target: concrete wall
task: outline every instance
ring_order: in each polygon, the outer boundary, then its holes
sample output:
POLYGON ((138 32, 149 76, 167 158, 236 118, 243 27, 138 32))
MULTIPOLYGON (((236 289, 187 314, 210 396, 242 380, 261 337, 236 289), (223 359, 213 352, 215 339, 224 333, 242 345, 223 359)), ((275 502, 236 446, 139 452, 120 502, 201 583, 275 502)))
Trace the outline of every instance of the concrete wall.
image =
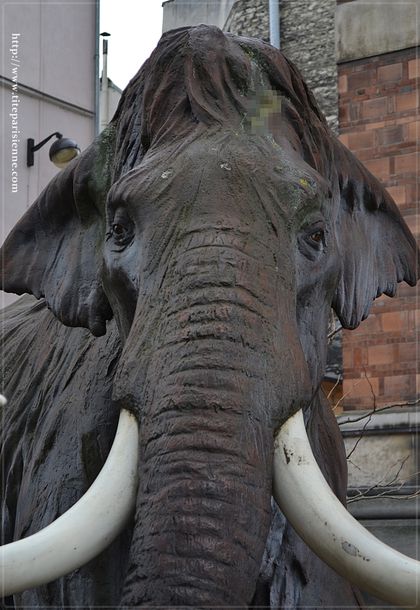
POLYGON ((163 32, 180 27, 190 25, 198 25, 202 23, 210 25, 215 25, 222 29, 223 28, 231 8, 235 0, 209 0, 205 1, 197 0, 167 0, 163 5, 163 32))
MULTIPOLYGON (((49 160, 49 143, 36 153, 34 166, 29 168, 26 164, 26 144, 29 137, 37 143, 53 132, 58 131, 76 140, 83 151, 95 136, 95 2, 76 4, 60 0, 53 4, 35 0, 24 4, 0 0, 2 24, 0 79, 0 95, 3 119, 0 128, 1 145, 0 154, 0 181, 2 192, 2 218, 0 239, 2 243, 9 231, 55 174, 59 171, 49 160), (16 192, 12 191, 12 177, 17 188, 16 192)), ((14 297, 0 293, 0 308, 13 301, 14 297)))
POLYGON ((419 44, 420 34, 420 0, 369 0, 356 0, 337 6, 336 21, 336 32, 337 62, 344 62, 413 47, 419 44))
POLYGON ((102 131, 109 123, 113 117, 118 106, 123 91, 113 83, 111 79, 107 78, 107 85, 105 88, 103 77, 101 77, 100 82, 100 131, 102 131))
MULTIPOLYGON (((349 509, 353 516, 378 539, 407 556, 417 560, 420 556, 420 538, 418 534, 418 525, 420 515, 418 497, 408 497, 409 492, 413 494, 417 491, 413 488, 406 491, 406 495, 395 496, 391 498, 366 499, 350 504, 349 509)), ((364 592, 363 595, 366 606, 391 609, 398 607, 386 604, 377 598, 364 592)))
POLYGON ((349 457, 349 489, 366 489, 376 482, 383 487, 391 486, 396 488, 405 483, 415 484, 420 466, 420 453, 417 444, 417 434, 420 427, 420 410, 407 407, 398 409, 392 409, 375 413, 371 411, 352 411, 337 417, 345 441, 346 453, 349 457))

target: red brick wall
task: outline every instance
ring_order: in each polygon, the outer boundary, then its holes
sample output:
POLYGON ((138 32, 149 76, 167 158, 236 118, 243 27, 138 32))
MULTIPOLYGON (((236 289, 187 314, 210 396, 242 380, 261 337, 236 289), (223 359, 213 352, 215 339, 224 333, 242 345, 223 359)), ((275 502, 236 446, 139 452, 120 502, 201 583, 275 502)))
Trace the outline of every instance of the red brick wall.
MULTIPOLYGON (((414 235, 419 238, 419 147, 420 125, 418 85, 420 74, 420 63, 418 49, 405 50, 338 65, 340 138, 386 186, 398 205, 414 235)), ((419 350, 420 308, 419 289, 401 284, 396 298, 381 297, 375 301, 370 317, 355 331, 346 331, 343 338, 344 392, 343 409, 357 409, 415 400, 419 395, 420 385, 419 350)))

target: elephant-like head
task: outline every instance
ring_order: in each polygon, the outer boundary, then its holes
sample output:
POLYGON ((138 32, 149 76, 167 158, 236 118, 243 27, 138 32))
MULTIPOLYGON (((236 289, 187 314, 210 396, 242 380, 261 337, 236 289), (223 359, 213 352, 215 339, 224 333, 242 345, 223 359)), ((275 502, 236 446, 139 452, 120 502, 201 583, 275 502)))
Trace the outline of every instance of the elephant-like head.
POLYGON ((3 247, 2 280, 4 290, 44 297, 51 311, 67 326, 85 326, 95 335, 105 334, 108 320, 115 316, 123 349, 114 379, 113 399, 139 423, 138 463, 139 483, 135 499, 135 523, 122 605, 131 606, 248 606, 253 599, 271 519, 274 437, 290 417, 301 410, 308 420, 325 368, 328 321, 332 306, 344 328, 354 328, 367 316, 373 300, 382 293, 393 296, 398 282, 417 283, 418 248, 394 203, 380 184, 331 133, 297 70, 279 51, 260 41, 224 34, 215 27, 200 26, 168 32, 126 90, 111 124, 81 157, 55 177, 11 233, 3 247))

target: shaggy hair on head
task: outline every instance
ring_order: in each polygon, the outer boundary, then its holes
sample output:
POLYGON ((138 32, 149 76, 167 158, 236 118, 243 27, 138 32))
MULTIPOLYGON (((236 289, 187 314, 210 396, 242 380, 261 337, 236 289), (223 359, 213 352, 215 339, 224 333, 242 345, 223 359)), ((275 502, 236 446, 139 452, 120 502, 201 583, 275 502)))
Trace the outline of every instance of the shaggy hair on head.
POLYGON ((282 114, 292 127, 302 148, 303 158, 323 175, 326 171, 325 162, 331 147, 331 138, 326 122, 313 97, 295 66, 279 51, 263 41, 223 33, 218 27, 201 25, 197 27, 183 27, 164 34, 155 50, 126 88, 111 124, 116 136, 115 149, 120 152, 117 171, 120 176, 138 164, 147 150, 159 141, 184 137, 198 128, 220 127, 226 129, 238 126, 249 113, 251 101, 258 103, 263 90, 263 83, 282 99, 282 114))
MULTIPOLYGON (((126 88, 110 127, 113 133, 112 169, 114 181, 136 166, 151 147, 186 138, 195 132, 202 137, 211 129, 235 129, 245 127, 250 110, 258 110, 267 92, 279 98, 278 119, 287 124, 287 132, 293 146, 307 163, 329 182, 334 201, 340 201, 341 223, 357 223, 358 213, 380 212, 393 235, 399 233, 400 252, 395 253, 392 246, 379 255, 381 241, 372 234, 376 225, 370 230, 366 221, 359 227, 359 240, 370 254, 365 263, 378 261, 372 275, 355 273, 357 266, 350 255, 344 264, 343 275, 347 280, 341 283, 333 305, 344 327, 353 328, 368 314, 373 298, 383 293, 394 296, 398 282, 404 280, 412 286, 416 283, 419 256, 415 241, 402 219, 396 204, 382 185, 333 134, 297 68, 277 49, 260 40, 224 33, 215 26, 200 25, 195 27, 183 27, 164 34, 155 50, 126 88)), ((276 138, 275 130, 269 136, 276 138)))

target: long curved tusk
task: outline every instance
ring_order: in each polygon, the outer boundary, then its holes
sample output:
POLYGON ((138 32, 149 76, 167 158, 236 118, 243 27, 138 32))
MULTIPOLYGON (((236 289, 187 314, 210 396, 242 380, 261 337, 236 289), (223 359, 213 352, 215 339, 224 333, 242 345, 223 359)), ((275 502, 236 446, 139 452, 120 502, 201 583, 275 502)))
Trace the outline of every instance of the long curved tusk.
POLYGON ((314 458, 306 432, 302 412, 299 411, 285 422, 275 440, 274 469, 274 497, 280 508, 297 532, 313 551, 331 567, 354 584, 383 600, 396 605, 420 608, 420 562, 405 556, 380 541, 355 520, 336 497, 325 480, 314 458))
POLYGON ((134 416, 126 410, 121 410, 116 436, 109 455, 100 473, 92 485, 77 503, 51 524, 33 535, 0 547, 0 596, 5 596, 47 583, 76 569, 96 556, 110 544, 123 528, 134 507, 137 487, 138 455, 138 427, 134 416))

